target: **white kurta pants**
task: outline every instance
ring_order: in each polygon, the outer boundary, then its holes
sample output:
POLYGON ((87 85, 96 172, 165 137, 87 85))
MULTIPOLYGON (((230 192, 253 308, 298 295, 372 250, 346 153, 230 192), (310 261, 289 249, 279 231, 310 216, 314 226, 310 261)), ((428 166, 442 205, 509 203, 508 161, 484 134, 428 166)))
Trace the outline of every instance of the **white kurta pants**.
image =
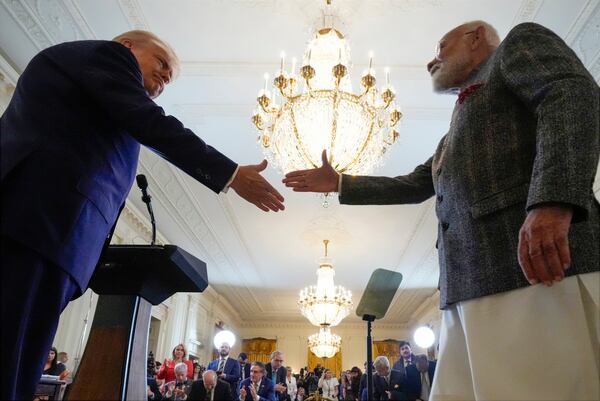
POLYGON ((440 336, 439 357, 432 387, 430 401, 500 400, 504 401, 543 400, 600 400, 600 350, 600 271, 567 278, 549 288, 540 284, 503 293, 457 303, 443 312, 440 336))

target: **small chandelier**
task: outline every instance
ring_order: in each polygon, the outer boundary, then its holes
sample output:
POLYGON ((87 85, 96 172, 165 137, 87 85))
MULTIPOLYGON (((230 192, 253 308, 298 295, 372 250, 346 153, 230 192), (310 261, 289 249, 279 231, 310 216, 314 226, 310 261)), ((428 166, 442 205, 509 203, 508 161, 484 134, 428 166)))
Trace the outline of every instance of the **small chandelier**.
POLYGON ((309 348, 318 358, 331 358, 340 350, 341 344, 341 338, 339 335, 333 334, 328 326, 324 326, 320 328, 319 332, 309 336, 308 341, 309 348))
POLYGON ((353 306, 352 295, 350 291, 341 286, 335 286, 333 281, 335 273, 333 268, 332 261, 327 255, 328 240, 324 240, 325 251, 325 255, 321 260, 317 274, 317 286, 309 286, 300 291, 298 305, 303 315, 315 326, 336 326, 349 314, 353 306))
POLYGON ((394 103, 395 89, 390 85, 389 68, 385 70, 386 78, 383 87, 377 88, 372 54, 370 55, 369 68, 363 72, 361 81, 362 91, 357 94, 353 93, 349 73, 351 67, 349 46, 343 34, 333 28, 319 29, 307 46, 299 73, 303 83, 301 90, 294 58, 290 72, 285 70, 285 53, 281 54, 280 69, 275 73, 273 93, 269 89, 269 75, 265 74, 265 84, 257 96, 258 105, 253 114, 252 120, 259 133, 258 139, 268 160, 286 173, 291 171, 319 167, 321 163, 321 153, 326 148, 329 161, 337 172, 349 174, 368 174, 381 163, 386 150, 400 138, 396 127, 402 116, 399 107, 394 103))

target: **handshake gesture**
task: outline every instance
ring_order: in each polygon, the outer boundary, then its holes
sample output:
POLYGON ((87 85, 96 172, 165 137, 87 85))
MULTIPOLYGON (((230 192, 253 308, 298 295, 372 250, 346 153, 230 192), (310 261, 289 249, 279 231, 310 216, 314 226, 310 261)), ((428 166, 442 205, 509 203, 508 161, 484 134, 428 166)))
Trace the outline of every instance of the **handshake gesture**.
MULTIPOLYGON (((252 165, 240 166, 236 176, 230 186, 235 190, 237 194, 260 209, 267 212, 270 210, 276 212, 285 208, 283 204, 284 199, 279 192, 260 175, 260 172, 264 171, 267 166, 267 161, 263 160, 259 165, 252 165)), ((336 192, 338 188, 339 175, 331 165, 328 160, 326 150, 322 152, 322 159, 323 165, 318 168, 296 171, 288 173, 282 181, 286 186, 291 188, 296 192, 318 192, 323 193, 336 192)))

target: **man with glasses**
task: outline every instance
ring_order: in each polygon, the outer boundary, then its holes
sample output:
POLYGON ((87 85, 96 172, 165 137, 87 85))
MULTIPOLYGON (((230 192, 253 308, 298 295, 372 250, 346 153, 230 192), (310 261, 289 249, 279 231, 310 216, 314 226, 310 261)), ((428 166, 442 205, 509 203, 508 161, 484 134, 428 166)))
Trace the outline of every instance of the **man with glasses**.
POLYGON ((253 362, 250 371, 250 377, 244 380, 240 383, 239 392, 240 393, 239 400, 242 401, 273 401, 275 397, 274 387, 272 381, 264 377, 265 369, 265 365, 261 362, 253 362))
POLYGON ((483 21, 472 21, 449 31, 439 42, 436 56, 427 66, 436 92, 458 94, 448 132, 441 140, 433 156, 409 174, 395 178, 340 175, 329 164, 324 151, 322 167, 288 173, 283 183, 299 192, 339 192, 340 204, 393 204, 420 203, 435 195, 438 231, 440 305, 443 310, 437 370, 431 392, 431 401, 455 399, 465 400, 512 399, 548 400, 600 399, 598 362, 600 345, 600 205, 591 191, 599 160, 600 136, 599 87, 576 55, 558 35, 536 23, 524 23, 513 28, 501 43, 495 29, 483 21), (563 363, 578 354, 578 369, 565 370, 563 363))
POLYGON ((274 386, 275 391, 277 400, 283 400, 286 398, 287 392, 286 376, 287 376, 285 367, 283 366, 284 358, 284 354, 280 351, 274 351, 271 355, 271 362, 266 365, 266 374, 267 378, 271 380, 274 386))

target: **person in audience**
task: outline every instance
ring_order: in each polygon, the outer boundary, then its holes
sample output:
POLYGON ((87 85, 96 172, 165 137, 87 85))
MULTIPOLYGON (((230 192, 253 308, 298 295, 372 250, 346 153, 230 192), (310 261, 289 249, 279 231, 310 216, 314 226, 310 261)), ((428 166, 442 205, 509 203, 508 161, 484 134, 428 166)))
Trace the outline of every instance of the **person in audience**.
POLYGON ((234 401, 229 383, 223 380, 218 379, 216 372, 207 369, 202 375, 202 379, 194 381, 192 384, 190 392, 187 399, 190 401, 234 401))
POLYGON ((249 377, 250 371, 250 363, 249 363, 247 354, 243 352, 241 352, 238 356, 238 361, 240 365, 240 380, 244 380, 249 377))
POLYGON ((237 389, 240 376, 240 366, 237 360, 229 356, 230 352, 230 344, 224 341, 219 347, 219 358, 214 360, 208 365, 208 369, 215 371, 219 379, 227 381, 230 385, 233 399, 237 399, 237 389))
POLYGON ((175 380, 175 366, 180 363, 184 363, 187 367, 188 378, 192 380, 193 374, 193 365, 191 361, 187 359, 187 350, 183 344, 179 344, 172 350, 172 359, 165 359, 164 363, 161 366, 156 376, 157 378, 165 381, 166 382, 171 382, 175 380))
POLYGON ((201 380, 203 376, 202 369, 201 365, 197 362, 193 362, 193 374, 191 379, 194 381, 199 380, 201 380))
POLYGON ((292 401, 304 401, 306 397, 306 393, 304 387, 298 387, 298 389, 295 398, 292 399, 292 401))
POLYGON ((362 373, 360 369, 355 365, 350 371, 349 378, 349 382, 346 388, 346 392, 345 399, 347 401, 355 401, 359 400, 360 396, 360 382, 362 377, 362 373))
MULTIPOLYGON (((365 369, 360 378, 359 385, 359 397, 361 401, 366 399, 367 375, 368 370, 367 367, 367 362, 365 362, 363 366, 364 366, 364 370, 365 369)), ((375 370, 373 366, 372 367, 373 376, 375 374, 375 370)))
POLYGON ((415 356, 412 352, 411 346, 409 341, 400 341, 400 359, 394 364, 393 369, 402 372, 403 375, 406 375, 406 367, 414 364, 414 356, 415 356))
POLYGON ((179 62, 173 49, 153 33, 138 30, 124 33, 111 40, 91 40, 62 43, 44 49, 32 59, 22 73, 10 102, 0 119, 0 221, 1 317, 17 326, 3 334, 0 352, 0 365, 8 366, 17 361, 27 361, 1 373, 0 399, 31 399, 56 332, 60 314, 69 302, 85 292, 104 248, 110 241, 113 229, 134 180, 141 145, 146 146, 216 193, 226 192, 230 188, 245 200, 264 211, 284 209, 282 196, 260 174, 267 166, 266 160, 257 165, 241 166, 209 145, 174 117, 168 115, 153 101, 174 78, 179 62), (31 196, 32 188, 36 188, 37 195, 31 196))
POLYGON ((56 376, 60 376, 64 372, 66 368, 64 364, 59 364, 57 358, 58 353, 56 347, 51 347, 48 353, 47 359, 44 367, 43 374, 48 375, 56 376))
POLYGON ((164 398, 163 397, 156 380, 153 378, 147 378, 147 397, 148 401, 160 401, 164 398))
POLYGON ((181 401, 186 400, 191 388, 192 382, 189 378, 188 364, 180 362, 174 366, 175 380, 165 383, 164 388, 164 400, 171 401, 181 401))
POLYGON ((307 396, 309 396, 318 391, 318 379, 312 371, 308 371, 305 381, 305 386, 304 386, 307 396))
POLYGON ((432 398, 479 399, 597 399, 600 391, 599 350, 600 336, 581 327, 597 327, 600 304, 598 293, 600 267, 600 205, 594 194, 593 184, 600 155, 600 92, 597 82, 567 43, 550 29, 534 23, 523 23, 512 28, 502 43, 495 28, 483 21, 472 21, 453 28, 440 39, 434 58, 427 65, 435 92, 458 95, 447 134, 442 137, 433 155, 409 174, 393 177, 378 177, 338 174, 323 151, 321 167, 288 173, 283 181, 297 192, 338 192, 341 204, 399 204, 420 203, 435 196, 438 225, 439 282, 442 317, 439 361, 432 390, 432 398), (564 363, 578 354, 578 369, 565 369, 564 363))
POLYGON ((339 383, 336 377, 335 377, 330 369, 324 369, 320 378, 318 382, 318 388, 322 390, 322 396, 332 398, 337 398, 338 394, 339 387, 339 383))
POLYGON ((271 355, 271 359, 269 363, 265 366, 266 374, 266 378, 272 381, 276 395, 276 399, 280 401, 284 400, 287 394, 286 383, 286 370, 283 364, 284 360, 284 356, 283 352, 279 351, 274 351, 271 355))
POLYGON ((376 372, 373 378, 373 388, 374 386, 373 396, 374 400, 403 400, 406 398, 405 389, 405 376, 399 371, 391 369, 389 359, 385 356, 381 355, 376 358, 374 362, 375 372, 376 372))
POLYGON ((239 390, 240 393, 239 398, 240 401, 271 401, 275 400, 275 392, 273 382, 265 377, 265 365, 261 362, 256 361, 251 364, 250 377, 241 382, 239 390))
POLYGON ((289 365, 286 368, 286 386, 287 390, 288 398, 292 400, 295 398, 297 391, 297 383, 296 379, 292 374, 292 369, 289 365))
POLYGON ((408 399, 414 401, 428 401, 430 398, 431 388, 435 372, 436 365, 436 361, 429 361, 426 355, 421 354, 414 357, 415 364, 407 366, 406 371, 406 391, 408 399))
POLYGON ((67 352, 62 351, 64 352, 59 352, 57 355, 57 364, 64 366, 64 370, 62 372, 59 376, 59 380, 62 380, 69 384, 72 382, 71 373, 66 364, 67 364, 68 360, 69 360, 67 352))

